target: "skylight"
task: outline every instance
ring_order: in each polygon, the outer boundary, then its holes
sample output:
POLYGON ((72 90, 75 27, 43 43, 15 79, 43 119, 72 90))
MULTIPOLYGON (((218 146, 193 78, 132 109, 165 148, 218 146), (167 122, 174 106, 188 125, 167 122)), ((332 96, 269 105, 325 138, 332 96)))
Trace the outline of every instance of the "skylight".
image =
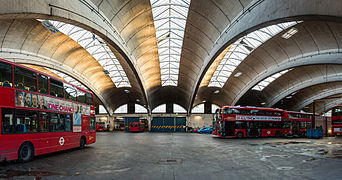
POLYGON ((232 44, 228 51, 216 69, 212 77, 208 86, 211 87, 223 87, 229 77, 239 64, 251 53, 258 47, 265 42, 271 38, 284 30, 297 24, 303 21, 298 22, 294 21, 295 22, 290 22, 273 25, 263 28, 248 34, 248 35, 242 37, 232 44))
POLYGON ((292 28, 286 32, 286 33, 282 35, 282 38, 287 39, 288 39, 298 32, 298 29, 297 29, 293 27, 294 28, 292 28))
POLYGON ((162 86, 177 86, 178 82, 179 66, 184 33, 190 0, 151 0, 152 10, 156 32, 156 35, 158 43, 158 49, 160 65, 161 73, 162 86))
POLYGON ((288 69, 283 71, 282 71, 271 76, 267 78, 260 82, 252 88, 252 90, 256 90, 261 91, 266 87, 272 82, 278 78, 282 75, 286 73, 291 70, 293 69, 288 69))
POLYGON ((88 90, 88 88, 86 87, 78 81, 77 80, 73 78, 68 75, 56 70, 45 67, 48 70, 52 72, 62 78, 66 81, 74 85, 83 89, 88 90))
MULTIPOLYGON (((96 35, 86 30, 79 27, 61 22, 49 20, 52 25, 61 32, 65 34, 77 42, 93 56, 99 63, 104 68, 104 72, 110 76, 116 87, 131 87, 130 83, 122 67, 117 59, 113 53, 103 40, 103 39, 96 35)), ((50 24, 45 22, 48 20, 43 20, 42 23, 45 24, 50 24)))

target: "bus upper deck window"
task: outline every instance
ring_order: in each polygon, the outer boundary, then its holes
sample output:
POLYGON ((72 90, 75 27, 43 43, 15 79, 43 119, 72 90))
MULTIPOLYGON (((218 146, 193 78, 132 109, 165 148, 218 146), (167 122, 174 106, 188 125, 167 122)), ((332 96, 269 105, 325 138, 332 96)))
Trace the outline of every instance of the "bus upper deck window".
POLYGON ((48 94, 48 77, 44 75, 40 74, 38 75, 39 89, 39 93, 44 94, 48 94))
POLYGON ((18 89, 20 89, 35 92, 37 91, 37 74, 34 72, 24 68, 15 66, 15 77, 14 75, 15 80, 15 87, 18 89))
POLYGON ((0 86, 8 87, 12 87, 12 67, 11 65, 6 63, 0 62, 0 86))

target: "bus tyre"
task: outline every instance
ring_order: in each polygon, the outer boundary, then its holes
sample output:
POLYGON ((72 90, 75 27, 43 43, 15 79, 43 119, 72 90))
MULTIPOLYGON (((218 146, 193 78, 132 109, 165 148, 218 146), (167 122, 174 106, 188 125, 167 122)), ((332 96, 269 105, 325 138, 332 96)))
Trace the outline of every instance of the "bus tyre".
POLYGON ((31 161, 34 155, 34 149, 32 145, 28 142, 24 142, 20 147, 18 151, 18 159, 19 161, 24 163, 27 162, 31 161))
POLYGON ((80 140, 80 147, 81 149, 85 147, 86 141, 85 137, 83 135, 80 140))
POLYGON ((280 137, 280 133, 281 132, 277 131, 276 130, 275 137, 280 137))
POLYGON ((238 132, 237 135, 238 138, 242 138, 243 137, 243 133, 242 132, 238 132))

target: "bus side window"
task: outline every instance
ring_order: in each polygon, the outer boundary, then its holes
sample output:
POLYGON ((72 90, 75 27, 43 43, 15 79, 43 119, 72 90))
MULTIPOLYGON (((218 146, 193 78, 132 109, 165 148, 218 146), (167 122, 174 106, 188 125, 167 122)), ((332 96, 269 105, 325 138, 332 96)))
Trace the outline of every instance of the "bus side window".
POLYGON ((61 131, 65 131, 66 127, 65 129, 65 114, 59 114, 58 127, 58 131, 60 132, 61 131))
POLYGON ((94 106, 93 105, 93 95, 89 93, 86 93, 87 99, 86 100, 88 105, 94 106))
POLYGON ((12 81, 13 83, 12 79, 13 75, 12 77, 13 70, 12 72, 12 65, 2 62, 0 62, 0 86, 8 87, 12 87, 12 81))
POLYGON ((64 98, 64 90, 63 83, 57 80, 50 78, 50 95, 55 97, 64 98))
POLYGON ((28 91, 37 92, 37 73, 34 72, 27 69, 26 69, 16 66, 15 69, 14 73, 15 83, 15 87, 18 89, 26 90, 28 91))
POLYGON ((233 111, 230 113, 235 114, 240 114, 240 111, 237 109, 230 109, 233 111))
POLYGON ((48 132, 48 114, 45 112, 39 112, 39 128, 40 132, 48 132))
POLYGON ((49 132, 56 132, 57 130, 57 125, 58 117, 56 113, 49 113, 48 119, 49 121, 49 132))
POLYGON ((69 114, 65 114, 65 131, 70 132, 71 130, 71 115, 69 114))
POLYGON ((77 94, 77 98, 79 103, 86 104, 87 103, 86 100, 86 94, 83 92, 78 90, 77 94))
POLYGON ((16 121, 15 124, 16 128, 16 132, 14 133, 26 133, 39 132, 38 124, 38 119, 37 112, 33 111, 25 110, 15 110, 15 117, 16 121))
POLYGON ((6 108, 2 108, 1 123, 1 130, 2 134, 13 134, 15 130, 13 114, 13 109, 6 108))
POLYGON ((89 117, 89 124, 90 122, 89 126, 89 130, 96 130, 96 128, 95 117, 89 117))
POLYGON ((48 94, 48 77, 44 75, 40 74, 38 75, 39 87, 39 93, 44 94, 48 94))
POLYGON ((72 86, 68 84, 64 84, 65 95, 65 99, 73 101, 77 101, 77 90, 72 86))

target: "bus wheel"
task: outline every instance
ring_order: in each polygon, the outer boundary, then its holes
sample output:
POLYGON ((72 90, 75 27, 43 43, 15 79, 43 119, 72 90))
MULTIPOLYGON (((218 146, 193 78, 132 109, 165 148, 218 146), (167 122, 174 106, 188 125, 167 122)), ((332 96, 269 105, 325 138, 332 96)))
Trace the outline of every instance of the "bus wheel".
POLYGON ((32 157, 33 159, 34 153, 34 149, 32 145, 28 142, 24 142, 20 147, 18 151, 18 160, 21 162, 27 162, 31 161, 32 157))
POLYGON ((275 134, 275 137, 280 137, 280 132, 278 130, 275 134))
POLYGON ((238 132, 237 135, 238 138, 242 138, 243 137, 243 133, 242 132, 238 132))
POLYGON ((84 136, 82 136, 80 140, 80 148, 84 148, 86 143, 86 140, 84 136))

